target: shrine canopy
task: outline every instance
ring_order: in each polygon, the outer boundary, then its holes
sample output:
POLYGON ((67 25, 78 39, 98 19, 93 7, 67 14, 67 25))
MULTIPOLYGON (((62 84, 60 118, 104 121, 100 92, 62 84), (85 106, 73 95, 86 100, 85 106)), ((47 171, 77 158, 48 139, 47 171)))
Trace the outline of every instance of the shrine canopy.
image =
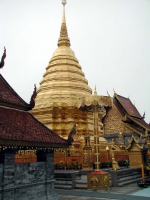
POLYGON ((0 75, 0 128, 0 147, 3 151, 4 150, 8 148, 21 149, 37 149, 37 150, 41 149, 64 148, 68 148, 70 144, 68 141, 62 138, 55 133, 40 122, 28 112, 27 111, 31 109, 30 105, 25 102, 12 88, 3 77, 4 76, 0 75))
POLYGON ((146 123, 144 119, 145 115, 145 113, 142 117, 139 112, 135 106, 136 105, 133 105, 129 98, 126 98, 119 95, 115 93, 114 94, 113 99, 113 103, 119 112, 126 127, 127 127, 134 132, 143 137, 146 137, 150 135, 150 125, 146 123))

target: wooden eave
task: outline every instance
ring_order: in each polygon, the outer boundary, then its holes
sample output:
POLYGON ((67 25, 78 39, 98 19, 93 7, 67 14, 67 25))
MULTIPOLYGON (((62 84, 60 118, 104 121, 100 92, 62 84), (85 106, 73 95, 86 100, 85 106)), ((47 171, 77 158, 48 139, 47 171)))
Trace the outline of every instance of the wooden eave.
POLYGON ((141 136, 141 133, 143 137, 145 133, 141 132, 134 127, 129 124, 125 123, 124 122, 125 126, 128 126, 126 127, 132 130, 132 131, 136 133, 140 136, 141 136))
POLYGON ((10 148, 9 147, 16 149, 34 149, 38 148, 36 149, 40 148, 44 149, 55 148, 68 148, 69 146, 69 142, 68 144, 66 143, 67 144, 53 143, 48 143, 38 142, 22 141, 12 140, 8 140, 0 139, 0 144, 1 148, 6 147, 10 148))
MULTIPOLYGON (((137 118, 137 120, 132 117, 128 116, 128 118, 132 121, 133 121, 138 124, 138 125, 143 127, 143 129, 144 127, 146 131, 146 128, 149 132, 150 131, 150 127, 147 127, 138 122, 139 118, 137 118)), ((142 119, 141 118, 141 120, 142 120, 142 119)), ((146 123, 146 122, 145 121, 145 123, 146 123)))

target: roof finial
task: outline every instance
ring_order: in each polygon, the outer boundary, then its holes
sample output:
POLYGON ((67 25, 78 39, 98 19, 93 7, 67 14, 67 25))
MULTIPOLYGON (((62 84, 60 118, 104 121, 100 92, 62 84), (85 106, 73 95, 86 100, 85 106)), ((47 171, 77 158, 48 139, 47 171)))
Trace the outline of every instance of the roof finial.
POLYGON ((145 117, 145 113, 144 111, 143 118, 144 120, 145 117))
POLYGON ((37 91, 36 84, 34 84, 34 89, 33 93, 31 97, 30 104, 31 108, 34 108, 35 104, 35 99, 37 95, 37 91))
POLYGON ((107 91, 107 94, 110 98, 109 92, 108 94, 108 89, 107 91))
POLYGON ((2 56, 0 64, 0 68, 3 68, 5 63, 4 62, 4 61, 6 57, 6 48, 4 46, 4 52, 2 56))
POLYGON ((113 89, 114 95, 116 93, 114 89, 113 87, 113 89))

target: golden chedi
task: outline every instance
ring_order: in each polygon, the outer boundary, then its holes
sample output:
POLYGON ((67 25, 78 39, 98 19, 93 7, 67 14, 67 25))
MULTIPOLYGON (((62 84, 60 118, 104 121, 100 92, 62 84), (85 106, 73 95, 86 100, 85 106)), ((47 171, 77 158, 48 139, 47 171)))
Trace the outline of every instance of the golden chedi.
MULTIPOLYGON (((74 138, 74 144, 70 150, 71 155, 77 153, 81 153, 85 142, 84 136, 88 134, 90 138, 92 149, 94 152, 94 129, 93 112, 88 112, 88 110, 81 111, 79 108, 80 106, 80 101, 83 97, 87 105, 91 101, 90 99, 98 98, 102 105, 111 106, 111 101, 110 97, 102 96, 97 96, 96 87, 93 96, 91 88, 88 86, 88 82, 76 57, 73 51, 70 47, 70 40, 68 36, 65 15, 65 5, 66 1, 63 1, 64 8, 60 33, 60 36, 58 40, 58 48, 54 52, 52 57, 46 69, 46 73, 43 75, 43 79, 40 83, 40 87, 37 91, 37 95, 35 101, 35 106, 31 112, 36 118, 49 128, 65 139, 68 138, 70 131, 75 123, 77 124, 77 133, 74 138)), ((102 119, 106 114, 105 107, 99 112, 98 129, 98 136, 100 137, 99 141, 101 142, 101 148, 108 145, 106 141, 103 136, 103 126, 102 119)))
POLYGON ((48 127, 64 138, 67 138, 69 133, 75 122, 78 124, 78 131, 80 135, 84 134, 89 129, 88 124, 91 119, 92 121, 91 115, 85 112, 80 111, 78 108, 78 98, 92 94, 92 89, 88 86, 88 82, 76 57, 73 51, 70 47, 70 40, 68 36, 65 15, 65 8, 63 11, 62 23, 61 25, 60 36, 58 40, 58 48, 54 52, 52 57, 46 69, 46 73, 43 75, 43 79, 40 83, 40 87, 37 91, 37 96, 35 100, 35 106, 31 112, 35 117, 48 127))

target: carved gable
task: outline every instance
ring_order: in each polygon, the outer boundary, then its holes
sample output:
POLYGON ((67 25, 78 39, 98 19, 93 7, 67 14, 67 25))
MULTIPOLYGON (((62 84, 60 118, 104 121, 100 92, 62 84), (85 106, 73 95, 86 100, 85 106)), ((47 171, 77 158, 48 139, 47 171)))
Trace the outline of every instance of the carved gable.
POLYGON ((105 134, 110 133, 108 134, 112 133, 115 133, 122 132, 123 128, 122 118, 121 117, 117 111, 115 107, 114 107, 110 110, 109 110, 104 120, 104 132, 105 134))
POLYGON ((129 129, 129 127, 128 129, 122 121, 122 119, 121 115, 120 115, 115 107, 112 107, 112 109, 108 111, 108 112, 104 120, 104 134, 110 134, 122 132, 125 133, 132 133, 134 132, 129 129))

